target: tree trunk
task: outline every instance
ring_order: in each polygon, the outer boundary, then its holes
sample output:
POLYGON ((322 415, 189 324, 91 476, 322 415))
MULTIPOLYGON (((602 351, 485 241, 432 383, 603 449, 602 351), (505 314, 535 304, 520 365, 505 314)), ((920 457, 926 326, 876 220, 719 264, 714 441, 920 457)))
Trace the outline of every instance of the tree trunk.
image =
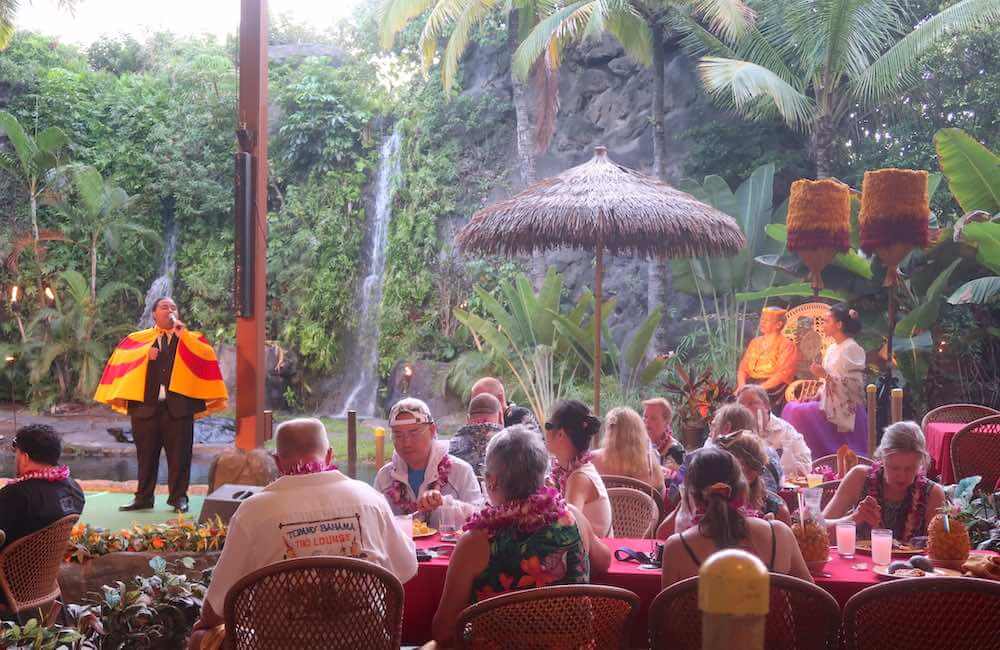
MULTIPOLYGON (((512 8, 508 15, 508 38, 507 47, 510 58, 510 78, 512 90, 512 101, 515 112, 515 136, 519 163, 518 167, 522 188, 530 185, 536 181, 535 154, 532 134, 533 126, 529 93, 525 83, 514 74, 513 65, 513 56, 518 47, 519 23, 518 9, 512 8)), ((546 271, 546 261, 543 254, 531 256, 529 260, 529 277, 535 289, 539 289, 543 283, 546 271)))
MULTIPOLYGON (((651 32, 653 52, 653 88, 652 111, 653 135, 653 170, 655 177, 666 181, 666 137, 664 119, 665 89, 665 61, 663 28, 657 16, 648 22, 651 32)), ((654 334, 651 348, 647 353, 648 358, 667 351, 667 335, 669 319, 669 305, 672 300, 672 274, 669 261, 653 259, 648 263, 647 314, 663 304, 665 308, 654 334)))
POLYGON ((817 179, 827 178, 833 175, 835 153, 834 144, 836 137, 836 129, 828 116, 822 116, 817 121, 816 127, 810 138, 810 153, 816 165, 817 179))
POLYGON ((96 282, 97 260, 97 234, 92 232, 91 239, 90 260, 91 264, 90 285, 91 302, 96 306, 96 282))

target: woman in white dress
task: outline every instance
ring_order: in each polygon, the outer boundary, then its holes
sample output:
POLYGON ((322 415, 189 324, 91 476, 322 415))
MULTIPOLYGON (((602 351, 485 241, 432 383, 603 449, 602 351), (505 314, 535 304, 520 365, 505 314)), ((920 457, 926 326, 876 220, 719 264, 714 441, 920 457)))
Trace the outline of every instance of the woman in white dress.
POLYGON ((861 323, 857 312, 842 302, 831 307, 824 321, 824 333, 836 342, 827 349, 822 364, 813 364, 810 369, 816 378, 823 380, 824 384, 814 399, 806 401, 791 401, 784 407, 781 417, 802 434, 814 457, 835 453, 845 442, 855 453, 864 454, 867 450, 867 415, 864 406, 864 387, 866 360, 865 350, 852 338, 861 331, 861 323))
POLYGON ((590 447, 593 437, 600 431, 601 420, 594 416, 586 405, 576 400, 568 400, 557 403, 549 419, 544 425, 546 446, 553 458, 552 480, 567 502, 583 512, 598 537, 612 537, 612 511, 606 488, 597 470, 591 461, 590 447))

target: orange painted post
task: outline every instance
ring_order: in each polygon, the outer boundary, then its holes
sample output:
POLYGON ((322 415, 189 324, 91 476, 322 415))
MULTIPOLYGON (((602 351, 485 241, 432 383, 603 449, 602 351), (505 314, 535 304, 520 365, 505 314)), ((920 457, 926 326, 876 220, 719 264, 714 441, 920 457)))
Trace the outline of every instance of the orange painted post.
POLYGON ((877 388, 875 384, 868 384, 866 388, 868 428, 868 447, 869 457, 874 457, 874 453, 877 443, 877 396, 876 398, 877 388))
POLYGON ((237 446, 245 451, 261 447, 269 437, 268 424, 264 416, 266 368, 265 364, 266 280, 267 198, 267 104, 268 100, 267 23, 267 0, 241 0, 239 51, 239 106, 237 130, 240 151, 252 155, 252 210, 248 216, 253 222, 252 246, 247 241, 247 255, 253 262, 249 313, 237 315, 236 329, 237 385, 236 400, 237 446))
POLYGON ((380 469, 384 463, 385 459, 385 429, 381 427, 377 427, 374 431, 375 449, 375 466, 376 470, 380 469))
POLYGON ((350 409, 347 413, 348 437, 348 475, 352 478, 356 478, 357 474, 357 412, 350 409))

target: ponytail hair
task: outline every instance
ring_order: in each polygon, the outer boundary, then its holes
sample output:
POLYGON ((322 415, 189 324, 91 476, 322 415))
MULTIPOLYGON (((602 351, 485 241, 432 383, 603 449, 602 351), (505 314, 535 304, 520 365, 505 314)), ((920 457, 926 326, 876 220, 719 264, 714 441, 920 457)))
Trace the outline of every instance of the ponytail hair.
POLYGON ((691 459, 685 478, 685 490, 693 499, 696 506, 705 513, 698 524, 699 533, 710 538, 719 549, 734 547, 747 537, 748 531, 745 517, 736 506, 746 496, 747 486, 738 462, 732 453, 717 447, 708 447, 696 452, 691 459))
POLYGON ((850 336, 854 336, 861 332, 862 328, 862 324, 858 312, 845 303, 838 303, 830 307, 830 311, 834 318, 843 325, 844 333, 850 336))
POLYGON ((586 404, 576 400, 563 400, 556 404, 549 421, 557 428, 562 428, 576 449, 578 454, 582 454, 590 449, 592 439, 601 429, 601 420, 592 414, 586 404))

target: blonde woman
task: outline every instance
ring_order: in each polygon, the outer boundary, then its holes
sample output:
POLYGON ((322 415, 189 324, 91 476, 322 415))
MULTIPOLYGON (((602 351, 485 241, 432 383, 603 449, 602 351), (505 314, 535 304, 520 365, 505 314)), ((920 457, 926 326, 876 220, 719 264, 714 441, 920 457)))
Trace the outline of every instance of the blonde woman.
POLYGON ((779 520, 791 526, 791 517, 787 506, 783 499, 764 485, 763 474, 767 472, 768 459, 765 442, 751 431, 740 431, 716 437, 716 445, 732 453, 739 463, 748 488, 748 494, 746 502, 748 513, 779 520))
POLYGON ((627 407, 616 407, 607 414, 605 421, 606 432, 603 446, 593 453, 592 462, 600 474, 626 476, 640 480, 662 491, 664 480, 663 471, 658 461, 653 457, 654 452, 642 418, 637 412, 627 407))

